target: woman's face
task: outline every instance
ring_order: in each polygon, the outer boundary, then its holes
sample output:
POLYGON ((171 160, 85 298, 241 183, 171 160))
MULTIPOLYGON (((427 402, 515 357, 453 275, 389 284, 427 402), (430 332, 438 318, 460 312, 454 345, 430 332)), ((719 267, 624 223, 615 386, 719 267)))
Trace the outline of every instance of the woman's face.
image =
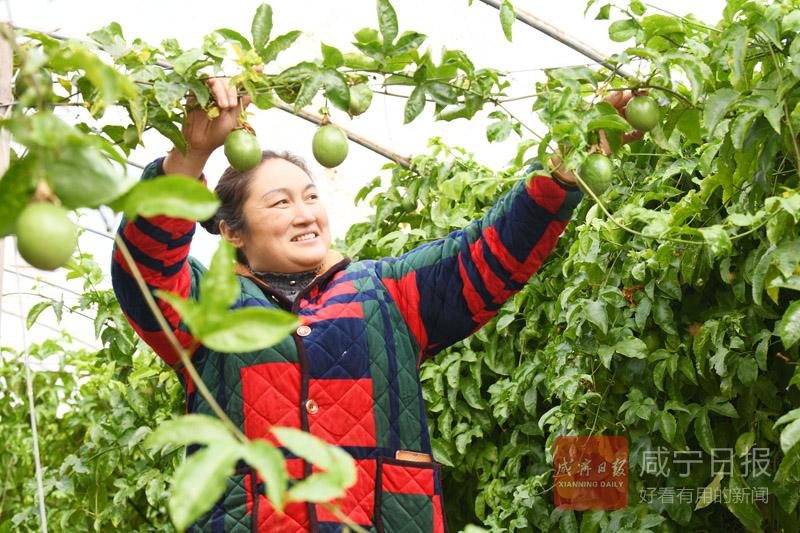
POLYGON ((270 159, 261 164, 255 171, 250 184, 248 197, 244 204, 245 228, 235 232, 225 231, 223 223, 223 234, 236 247, 242 249, 252 270, 289 273, 313 270, 322 264, 330 248, 331 238, 327 212, 310 177, 299 167, 283 159, 270 159))

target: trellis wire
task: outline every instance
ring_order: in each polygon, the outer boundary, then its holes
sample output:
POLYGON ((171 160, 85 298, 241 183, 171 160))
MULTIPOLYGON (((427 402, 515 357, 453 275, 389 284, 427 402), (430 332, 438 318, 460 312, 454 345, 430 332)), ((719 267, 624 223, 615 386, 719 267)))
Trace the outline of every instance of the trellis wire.
MULTIPOLYGON (((46 511, 45 506, 40 454, 39 450, 37 426, 35 410, 32 378, 30 369, 29 348, 27 341, 26 328, 24 313, 20 312, 22 342, 23 344, 23 357, 25 366, 26 378, 26 386, 32 435, 36 482, 42 533, 47 533, 46 511)), ((14 263, 16 274, 18 297, 21 311, 23 307, 21 281, 21 277, 19 269, 19 256, 17 255, 14 263)), ((16 237, 14 237, 15 241, 16 246, 16 237)))

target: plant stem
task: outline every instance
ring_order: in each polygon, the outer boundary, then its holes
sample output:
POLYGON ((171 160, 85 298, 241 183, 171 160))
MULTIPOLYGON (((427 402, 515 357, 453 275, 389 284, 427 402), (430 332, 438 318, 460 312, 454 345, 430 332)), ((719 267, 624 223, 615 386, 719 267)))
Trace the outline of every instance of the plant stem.
MULTIPOLYGON (((219 405, 197 372, 190 359, 188 350, 183 348, 161 312, 128 249, 125 243, 117 232, 115 240, 141 291, 147 304, 173 348, 178 354, 182 363, 191 377, 195 386, 217 416, 243 444, 249 442, 247 438, 228 417, 219 405)), ((197 347, 195 343, 192 347, 197 347)))
POLYGON ((536 132, 519 119, 513 114, 504 106, 499 102, 495 102, 495 105, 500 108, 512 118, 518 122, 526 129, 535 137, 541 142, 544 138, 536 132))

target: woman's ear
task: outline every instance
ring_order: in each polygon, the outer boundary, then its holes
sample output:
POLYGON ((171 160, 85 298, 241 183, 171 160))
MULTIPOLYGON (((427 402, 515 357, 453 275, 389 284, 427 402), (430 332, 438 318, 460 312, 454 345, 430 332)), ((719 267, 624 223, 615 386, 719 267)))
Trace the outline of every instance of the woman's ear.
POLYGON ((243 247, 244 243, 240 235, 241 231, 232 231, 228 226, 224 220, 219 223, 220 234, 232 245, 236 248, 239 249, 243 247))

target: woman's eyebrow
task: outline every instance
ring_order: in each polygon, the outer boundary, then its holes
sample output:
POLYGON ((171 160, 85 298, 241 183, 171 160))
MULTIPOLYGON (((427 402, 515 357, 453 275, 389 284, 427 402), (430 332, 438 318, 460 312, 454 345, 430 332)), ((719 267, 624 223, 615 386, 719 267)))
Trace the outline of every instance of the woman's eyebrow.
MULTIPOLYGON (((280 187, 278 188, 272 189, 266 192, 262 195, 262 199, 268 196, 268 195, 280 192, 288 194, 291 191, 285 187, 280 187)), ((310 188, 316 188, 316 185, 313 183, 308 183, 302 192, 306 191, 310 188)))

